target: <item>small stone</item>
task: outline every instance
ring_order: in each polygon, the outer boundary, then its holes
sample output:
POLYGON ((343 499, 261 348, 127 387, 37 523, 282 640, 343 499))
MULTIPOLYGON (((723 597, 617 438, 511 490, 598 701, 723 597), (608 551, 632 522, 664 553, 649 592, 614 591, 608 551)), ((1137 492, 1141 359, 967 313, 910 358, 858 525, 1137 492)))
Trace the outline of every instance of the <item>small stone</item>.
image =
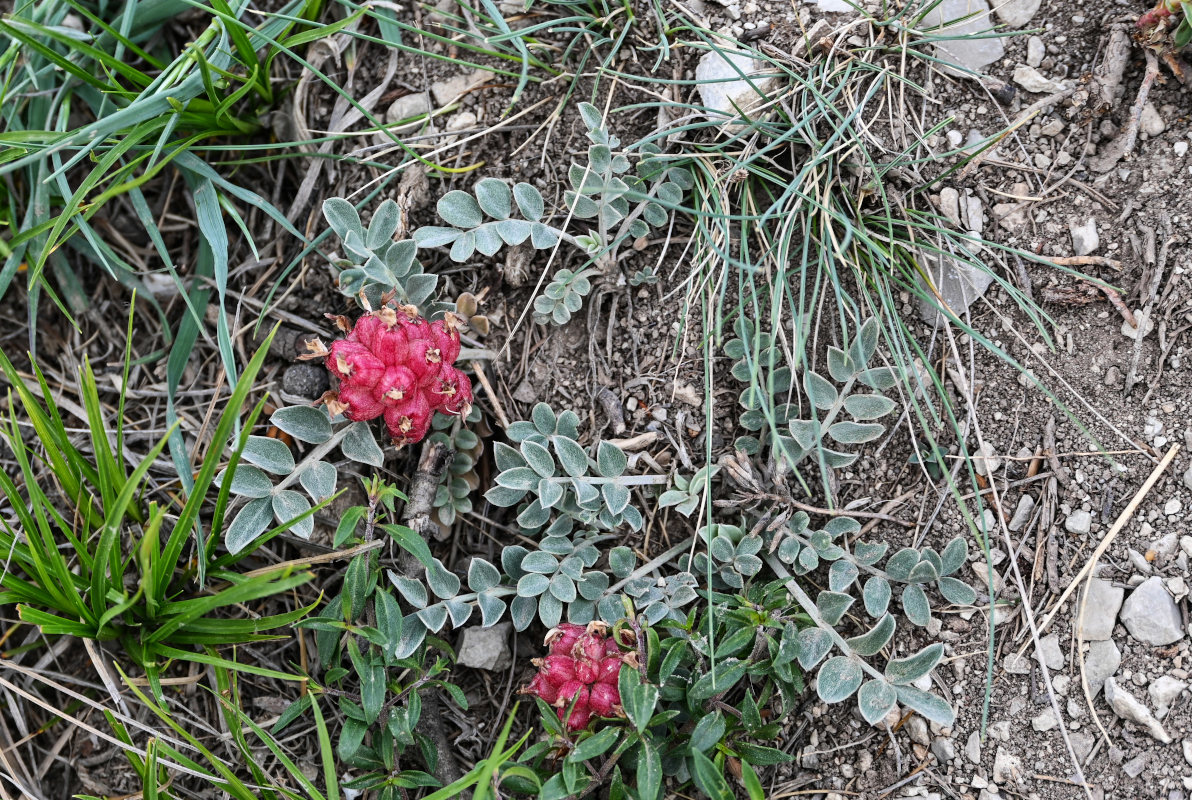
MULTIPOLYGON (((940 208, 941 214, 951 222, 955 226, 959 228, 961 224, 960 217, 960 197, 959 193, 955 188, 949 187, 944 187, 940 192, 940 208)), ((956 135, 957 140, 956 144, 959 145, 961 140, 959 131, 953 131, 956 135)))
POLYGON ((330 389, 329 374, 326 368, 320 364, 306 363, 289 365, 282 374, 282 393, 313 401, 323 396, 330 389))
POLYGON ((1171 498, 1165 504, 1163 510, 1164 515, 1169 516, 1179 514, 1182 510, 1182 502, 1177 498, 1171 498))
POLYGON ((1181 742, 1183 755, 1185 760, 1188 765, 1192 766, 1192 740, 1186 739, 1181 742))
POLYGON ((1099 248, 1099 237, 1095 218, 1090 217, 1082 224, 1078 225, 1074 223, 1069 224, 1070 235, 1073 243, 1073 251, 1076 256, 1083 256, 1091 254, 1099 248))
POLYGON ((425 92, 418 92, 397 98, 389 107, 385 115, 385 123, 391 124, 429 113, 433 108, 429 98, 425 92))
POLYGON ((944 62, 978 72, 1003 57, 1005 50, 1001 38, 979 36, 993 29, 987 0, 944 0, 937 4, 931 5, 918 26, 919 30, 928 31, 944 40, 935 43, 935 56, 944 62))
POLYGON ((1087 535, 1091 529, 1092 518, 1090 512, 1083 510, 1075 510, 1065 520, 1065 530, 1070 533, 1079 536, 1087 535))
POLYGON ((1170 712, 1171 706, 1188 684, 1168 675, 1164 675, 1151 682, 1148 688, 1148 693, 1155 710, 1157 718, 1162 719, 1170 712))
POLYGON ((1137 326, 1131 326, 1128 321, 1123 320, 1121 328, 1122 335, 1132 339, 1145 338, 1149 333, 1153 331, 1155 324, 1150 315, 1140 309, 1135 309, 1134 315, 1137 326))
MULTIPOLYGON (((973 731, 967 739, 964 752, 966 757, 971 763, 979 765, 981 760, 981 745, 980 736, 978 731, 973 731)), ((1188 763, 1192 763, 1191 758, 1188 763)))
POLYGON ((1180 140, 1173 145, 1173 150, 1174 154, 1177 158, 1181 158, 1186 155, 1189 149, 1189 145, 1187 141, 1180 140))
POLYGON ((926 746, 930 744, 930 738, 927 723, 925 719, 915 714, 906 724, 905 727, 912 742, 926 746))
POLYGON ((947 764, 955 758, 956 754, 956 748, 954 743, 950 738, 940 737, 934 740, 931 745, 931 750, 937 761, 943 764, 947 764))
POLYGON ((1139 641, 1152 646, 1164 646, 1180 640, 1185 635, 1179 610, 1160 577, 1155 576, 1146 580, 1133 591, 1122 606, 1120 617, 1122 622, 1133 637, 1139 641))
POLYGON ((464 630, 458 650, 457 664, 464 666, 491 671, 498 671, 507 667, 511 660, 508 641, 512 626, 508 621, 487 628, 481 627, 471 627, 464 630))
POLYGON ((1046 48, 1042 39, 1037 36, 1029 36, 1027 43, 1027 52, 1026 63, 1032 67, 1039 67, 1046 55, 1046 48))
POLYGON ((471 73, 455 76, 433 83, 431 89, 434 100, 439 106, 444 106, 454 102, 473 89, 493 78, 493 73, 482 69, 475 69, 471 73))
POLYGON ((1104 688, 1106 699, 1114 713, 1124 720, 1136 724, 1154 738, 1165 744, 1171 743, 1172 739, 1143 703, 1124 690, 1112 677, 1105 680, 1104 688))
POLYGON ((1007 654, 1003 662, 1003 666, 1007 673, 1014 674, 1030 674, 1031 670, 1031 661, 1026 656, 1011 652, 1007 654))
POLYGON ((778 78, 761 61, 744 54, 713 50, 706 53, 697 64, 695 72, 702 104, 708 110, 704 113, 711 121, 722 121, 741 116, 765 102, 765 93, 777 86, 778 78), (750 77, 747 81, 742 75, 750 77))
POLYGON ((992 776, 994 782, 1000 784, 1018 783, 1022 778, 1024 773, 1021 758, 1012 755, 1003 748, 999 746, 995 754, 992 776))
POLYGON ((1128 559, 1131 565, 1138 574, 1145 576, 1149 576, 1152 571, 1152 567, 1143 554, 1133 549, 1128 549, 1127 554, 1128 559))
POLYGON ((1062 83, 1047 78, 1032 66, 1021 65, 1016 67, 1012 75, 1013 81, 1027 91, 1032 93, 1049 94, 1061 91, 1065 88, 1062 83))
POLYGON ((1095 742, 1094 737, 1089 733, 1083 730, 1069 733, 1069 739, 1078 761, 1083 763, 1090 753, 1095 742))
POLYGON ((1030 494, 1024 494, 1020 499, 1010 522, 1008 526, 1011 531, 1016 532, 1021 531, 1030 520, 1036 505, 1035 499, 1030 494))
POLYGON ((1145 769, 1148 758, 1148 753, 1143 753, 1123 764, 1123 770, 1130 778, 1137 778, 1145 769))
POLYGON ((1064 123, 1059 119, 1053 118, 1044 124, 1040 130, 1040 134, 1051 137, 1055 137, 1062 133, 1064 129, 1064 123))
MULTIPOLYGON (((993 281, 993 275, 987 271, 944 255, 922 250, 918 250, 919 262, 926 270, 944 302, 955 314, 963 316, 966 309, 986 291, 993 281)), ((938 302, 925 283, 921 286, 925 293, 919 300, 919 312, 925 322, 934 326, 946 318, 939 310, 938 302)))
POLYGON ((1192 466, 1190 466, 1188 470, 1183 474, 1183 483, 1186 488, 1192 490, 1192 466))
POLYGON ((1040 648, 1042 652, 1043 660, 1047 667, 1051 670, 1059 670, 1063 669, 1065 664, 1064 657, 1059 644, 1058 634, 1049 634, 1039 640, 1040 648))
POLYGON ((979 474, 987 477, 996 471, 1001 465, 1001 459, 995 455, 996 450, 990 442, 984 442, 978 449, 973 457, 974 466, 979 474))
POLYGON ((1101 578, 1090 578, 1089 583, 1083 625, 1083 638, 1087 641, 1101 641, 1110 639, 1119 610, 1123 604, 1124 590, 1101 578))
POLYGON ((964 201, 962 209, 964 213, 964 218, 969 232, 979 235, 984 230, 984 207, 980 198, 974 195, 966 195, 964 201))
POLYGON ((1011 28, 1020 28, 1027 25, 1041 6, 1041 0, 1008 0, 995 5, 995 12, 1000 20, 1011 28))
POLYGON ((1044 711, 1032 719, 1031 723, 1034 730, 1040 732, 1044 732, 1052 729, 1058 726, 1059 722, 1054 710, 1047 707, 1044 711))
POLYGON ((1148 102, 1143 107, 1140 117, 1140 126, 1142 131, 1153 137, 1162 134, 1166 128, 1165 122, 1159 112, 1152 103, 1148 102))
POLYGON ((1166 560, 1173 558, 1176 554, 1179 547, 1179 536, 1174 532, 1169 532, 1158 539, 1152 541, 1150 545, 1151 549, 1155 551, 1156 555, 1166 560))

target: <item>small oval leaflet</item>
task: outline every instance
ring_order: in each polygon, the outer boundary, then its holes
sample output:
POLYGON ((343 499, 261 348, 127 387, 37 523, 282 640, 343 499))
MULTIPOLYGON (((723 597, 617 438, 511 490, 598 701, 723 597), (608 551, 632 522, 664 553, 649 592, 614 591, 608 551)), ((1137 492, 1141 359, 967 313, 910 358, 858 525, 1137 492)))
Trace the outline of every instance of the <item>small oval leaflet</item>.
POLYGON ((318 444, 325 442, 332 437, 332 428, 329 420, 324 411, 307 406, 297 405, 279 409, 271 415, 270 422, 279 429, 304 442, 318 444))
POLYGON ((839 656, 829 659, 820 669, 817 676, 817 693, 821 699, 828 703, 837 703, 846 699, 854 693, 860 685, 863 677, 860 665, 852 659, 845 656, 839 656))

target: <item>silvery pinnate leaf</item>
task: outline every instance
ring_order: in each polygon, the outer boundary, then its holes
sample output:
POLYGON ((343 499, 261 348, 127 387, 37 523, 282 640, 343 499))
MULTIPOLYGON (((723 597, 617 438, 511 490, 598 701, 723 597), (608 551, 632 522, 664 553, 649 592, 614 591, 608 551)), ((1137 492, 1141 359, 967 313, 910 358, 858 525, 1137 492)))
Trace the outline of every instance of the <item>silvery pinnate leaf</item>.
POLYGON ((904 612, 908 620, 919 627, 924 627, 929 623, 931 614, 930 605, 925 593, 919 584, 909 584, 904 587, 902 595, 902 601, 904 612))
POLYGON ((540 192, 530 184, 519 182, 513 186, 513 195, 522 216, 530 222, 538 222, 543 216, 545 212, 544 200, 540 192))
POLYGON ((798 556, 801 548, 801 545, 797 539, 792 536, 784 538, 778 548, 778 557, 785 563, 790 564, 794 563, 798 556))
POLYGON ((554 508, 563 498, 564 490, 561 484, 548 478, 544 478, 539 481, 537 489, 539 501, 544 508, 554 508))
POLYGON ((806 547, 800 551, 798 558, 798 562, 800 574, 804 574, 815 569, 819 566, 819 558, 814 548, 806 547))
POLYGON ((378 249, 391 240, 396 233, 400 220, 400 210, 396 202, 391 199, 386 199, 375 210, 365 238, 366 244, 370 249, 378 249))
POLYGON ((854 453, 846 453, 832 450, 825 447, 820 447, 819 452, 826 466, 832 469, 842 469, 857 461, 858 455, 854 453))
POLYGON ((578 581, 577 586, 580 596, 590 601, 595 601, 600 599, 609 586, 609 579, 607 575, 601 572, 588 572, 578 581))
POLYGON ((962 537, 955 537, 945 547, 941 555, 940 574, 945 576, 953 574, 963 566, 967 559, 968 549, 967 541, 962 537))
POLYGON ((324 442, 331 438, 332 432, 330 421, 324 410, 305 406, 297 405, 279 409, 270 416, 270 422, 279 429, 301 441, 316 444, 324 442))
POLYGON ((443 602, 446 607, 452 623, 452 628, 456 629, 465 624, 472 614, 474 607, 471 603, 466 602, 455 599, 448 599, 443 602))
POLYGON ((835 592, 843 592, 847 590, 857 578, 859 574, 858 567, 850 561, 844 560, 834 562, 829 571, 829 588, 835 592))
POLYGON ((937 574, 942 574, 942 558, 938 555, 932 547, 924 547, 920 552, 920 560, 929 562, 934 568, 937 574))
POLYGON ((512 199, 510 187, 503 181, 492 177, 479 180, 473 189, 481 210, 490 217, 497 220, 503 220, 509 217, 512 211, 512 199))
POLYGON ((322 209, 324 216, 334 232, 343 240, 350 231, 360 237, 364 237, 364 230, 358 213, 354 206, 346 200, 336 197, 332 197, 323 202, 322 209))
POLYGON ((943 654, 943 643, 936 642, 907 657, 899 659, 892 659, 888 662, 884 673, 887 680, 896 685, 904 685, 913 683, 929 673, 941 661, 943 654))
POLYGON ((737 572, 745 576, 752 576, 759 573, 763 564, 762 560, 757 556, 749 554, 739 555, 733 560, 733 565, 737 572))
POLYGON ((420 581, 404 576, 399 575, 391 569, 386 572, 391 582, 407 602, 416 609, 425 608, 428 602, 428 595, 424 584, 420 581))
POLYGON ((299 476, 299 482, 317 504, 334 494, 337 483, 338 474, 334 465, 321 461, 316 461, 305 466, 299 476))
POLYGON ((574 581, 568 576, 559 571, 550 579, 549 586, 550 593, 559 600, 565 603, 569 603, 577 599, 577 590, 574 581))
POLYGON ((938 571, 932 561, 924 560, 913 567, 907 579, 910 583, 927 583, 935 581, 939 576, 938 571))
POLYGON ((486 256, 493 256, 501 247, 503 242, 494 225, 490 223, 480 226, 474 230, 475 242, 476 249, 482 254, 486 256))
POLYGON ((533 228, 532 224, 523 220, 509 219, 491 223, 491 226, 505 243, 511 246, 516 246, 525 242, 531 235, 533 228))
POLYGON ((580 598, 567 605, 567 617, 569 622, 584 625, 595 619, 596 611, 596 603, 580 598))
POLYGON ((295 466, 293 455, 285 443, 277 439, 259 436, 250 436, 241 454, 241 459, 268 472, 279 475, 285 475, 291 473, 295 466))
POLYGON ((864 421, 878 419, 890 413, 896 406, 894 401, 882 395, 874 394, 853 394, 844 400, 844 409, 855 419, 864 421))
POLYGON ((445 567, 439 559, 433 557, 431 565, 425 568, 425 575, 427 583, 436 596, 443 599, 455 597, 459 592, 461 585, 459 577, 445 567))
POLYGON ((614 515, 619 515, 625 510, 629 503, 630 499, 630 493, 627 487, 617 484, 609 483, 602 486, 602 494, 606 502, 608 511, 614 515))
POLYGON ((878 617, 885 614, 892 594, 891 586, 885 578, 875 575, 870 577, 866 580, 862 592, 863 602, 869 615, 873 617, 878 617))
POLYGON ((521 567, 524 571, 534 573, 552 574, 559 568, 560 564, 559 559, 553 554, 539 550, 530 552, 526 554, 521 563, 521 567))
POLYGON ((483 592, 496 586, 500 581, 500 572, 496 567, 484 559, 476 557, 470 562, 467 578, 469 589, 475 592, 483 592))
MULTIPOLYGON (((413 240, 419 247, 426 248, 442 247, 453 243, 464 233, 455 227, 423 226, 414 231, 413 240)), ((341 274, 341 284, 343 279, 341 274)))
POLYGON ((872 629, 864 634, 848 639, 847 643, 854 652, 861 656, 872 656, 877 654, 890 640, 896 628, 896 622, 893 616, 887 613, 882 616, 872 629))
POLYGON ((939 591, 947 601, 956 605, 966 606, 974 604, 976 598, 976 592, 967 584, 957 579, 949 577, 940 577, 937 583, 939 591))
POLYGON ((885 566, 885 571, 890 578, 899 581, 906 581, 909 577, 911 571, 915 565, 919 563, 920 557, 918 551, 913 548, 903 548, 888 559, 885 566))
MULTIPOLYGON (((256 498, 264 498, 269 496, 273 489, 273 482, 264 472, 256 467, 246 464, 238 464, 235 471, 229 491, 234 494, 245 497, 256 498)), ((216 477, 215 482, 217 486, 222 486, 227 474, 226 469, 216 477)))
POLYGON ((230 524, 225 534, 225 545, 230 553, 234 554, 239 552, 249 545, 269 527, 274 518, 272 503, 270 497, 263 497, 251 501, 244 506, 230 524))
POLYGON ((863 717, 869 724, 874 725, 883 719, 897 704, 898 698, 896 689, 884 681, 878 680, 870 680, 860 687, 858 694, 858 707, 863 717))
POLYGON ((548 590, 550 583, 550 578, 543 574, 537 573, 527 573, 520 578, 517 584, 516 590, 519 597, 537 597, 548 590))
POLYGON ((519 579, 525 572, 520 565, 529 551, 524 547, 520 545, 511 545, 503 548, 501 555, 501 560, 502 568, 506 575, 515 580, 519 579))
POLYGON ((488 592, 481 592, 477 598, 477 603, 481 611, 482 627, 490 627, 500 621, 506 610, 507 606, 504 600, 488 592))
POLYGON ((540 596, 538 610, 539 618, 543 625, 549 628, 556 626, 562 620, 563 603, 554 596, 548 592, 540 596))
POLYGON ((808 370, 804 375, 803 384, 809 399, 816 408, 825 411, 831 409, 838 398, 838 393, 835 387, 826 379, 814 372, 808 370))
POLYGON ((345 457, 355 461, 379 468, 384 464, 384 454, 367 424, 363 422, 355 422, 349 426, 340 442, 340 450, 345 457))
POLYGON ((527 490, 521 489, 515 489, 498 485, 491 488, 485 493, 485 499, 489 502, 498 507, 510 507, 515 505, 525 497, 527 490))
POLYGON ((453 243, 449 251, 449 257, 454 261, 458 263, 464 262, 470 259, 476 250, 476 236, 474 231, 469 230, 462 233, 453 243))
MULTIPOLYGON (((536 487, 541 477, 539 473, 527 466, 505 470, 497 475, 496 482, 498 486, 521 491, 527 491, 536 487)), ((523 446, 533 443, 524 442, 523 446)))
POLYGON ((836 625, 855 600, 850 594, 827 591, 820 591, 816 599, 816 607, 824 621, 829 625, 836 625))
POLYGON ((631 573, 636 563, 636 557, 628 547, 618 546, 609 551, 609 567, 618 579, 622 579, 631 573))
POLYGON ((559 233, 552 228, 544 224, 535 222, 531 227, 531 233, 530 240, 532 247, 539 250, 548 249, 554 247, 560 240, 559 233))
POLYGON ((827 353, 827 363, 829 373, 834 380, 840 383, 846 382, 855 374, 856 368, 849 358, 848 354, 836 347, 829 347, 827 353))
POLYGON ((510 616, 516 630, 524 632, 532 623, 537 613, 538 603, 536 597, 518 595, 513 599, 510 605, 510 616))
POLYGON ((438 215, 449 224, 459 228, 469 229, 480 225, 483 221, 482 210, 473 195, 460 190, 452 190, 439 199, 437 206, 438 215))
POLYGON ((855 445, 870 442, 880 437, 885 429, 883 425, 875 423, 859 423, 848 421, 832 424, 828 430, 828 434, 839 443, 847 445, 855 445))
POLYGON ((817 675, 817 693, 824 702, 831 703, 838 703, 850 697, 860 686, 862 679, 862 669, 853 659, 843 656, 838 656, 828 660, 820 669, 817 675))
POLYGON ((898 686, 896 690, 899 702, 915 711, 929 721, 945 727, 953 724, 955 717, 954 711, 948 703, 936 695, 922 691, 911 686, 898 686))
POLYGON ((548 449, 544 446, 533 441, 523 441, 520 448, 521 453, 531 468, 540 476, 546 478, 554 477, 555 472, 555 463, 548 449))
POLYGON ((879 391, 884 391, 893 388, 902 377, 902 371, 893 367, 877 367, 864 370, 857 376, 859 381, 870 388, 879 391))

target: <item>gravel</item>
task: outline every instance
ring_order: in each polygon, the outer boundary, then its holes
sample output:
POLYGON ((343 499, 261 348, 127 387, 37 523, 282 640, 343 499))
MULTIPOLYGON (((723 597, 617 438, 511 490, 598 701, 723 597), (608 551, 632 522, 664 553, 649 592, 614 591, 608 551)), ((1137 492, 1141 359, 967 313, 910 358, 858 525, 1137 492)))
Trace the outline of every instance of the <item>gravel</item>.
POLYGON ((1179 609, 1158 575, 1146 580, 1135 589, 1126 600, 1121 610, 1120 619, 1132 636, 1139 641, 1152 646, 1165 646, 1180 640, 1185 634, 1179 609))

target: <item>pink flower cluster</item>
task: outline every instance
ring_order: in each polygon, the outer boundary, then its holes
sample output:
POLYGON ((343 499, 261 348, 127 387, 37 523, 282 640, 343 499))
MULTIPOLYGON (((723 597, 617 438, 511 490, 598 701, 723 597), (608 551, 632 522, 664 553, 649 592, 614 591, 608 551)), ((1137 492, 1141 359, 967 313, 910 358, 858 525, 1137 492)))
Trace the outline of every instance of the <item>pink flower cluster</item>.
POLYGON ((570 730, 582 730, 588 726, 593 717, 624 716, 619 693, 618 680, 621 664, 637 665, 637 651, 623 652, 613 638, 608 635, 609 627, 601 622, 592 622, 585 626, 564 622, 547 634, 548 656, 531 661, 540 671, 520 693, 537 696, 558 709, 558 714, 570 730))
POLYGON ((471 408, 472 388, 468 377, 453 366, 461 350, 459 331, 463 326, 461 319, 448 312, 444 320, 429 322, 421 317, 413 306, 393 307, 387 305, 359 318, 353 326, 345 317, 335 317, 338 325, 348 335, 326 348, 317 339, 307 343, 313 357, 325 357, 328 369, 339 381, 338 392, 329 392, 325 399, 332 414, 344 413, 352 421, 366 421, 382 416, 396 445, 416 443, 426 436, 435 412, 467 415, 471 408))

